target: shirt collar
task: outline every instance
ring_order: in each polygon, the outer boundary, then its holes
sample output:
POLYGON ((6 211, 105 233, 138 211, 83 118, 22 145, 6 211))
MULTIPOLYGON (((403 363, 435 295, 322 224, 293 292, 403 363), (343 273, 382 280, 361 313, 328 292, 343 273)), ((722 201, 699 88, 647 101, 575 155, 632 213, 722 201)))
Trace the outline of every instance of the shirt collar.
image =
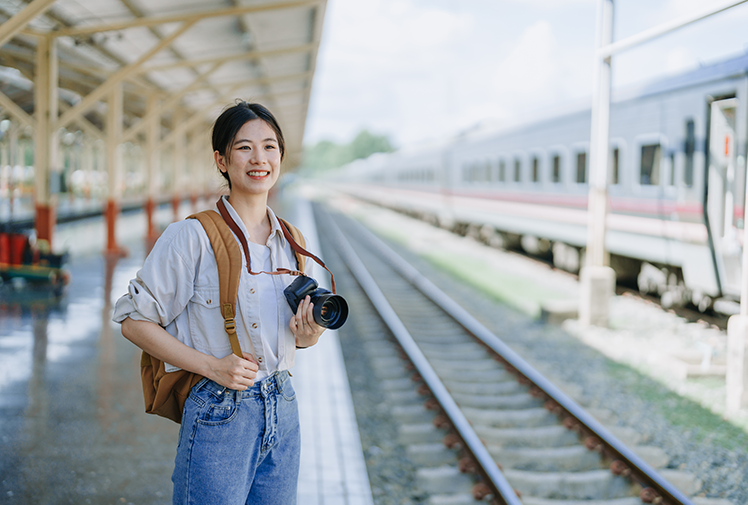
MULTIPOLYGON (((286 243, 285 237, 280 226, 278 218, 269 206, 266 206, 267 213, 271 226, 271 231, 267 241, 269 241, 275 236, 277 235, 281 242, 282 247, 285 247, 286 243)), ((229 213, 239 227, 242 232, 248 240, 250 236, 243 222, 236 211, 230 203, 229 203, 227 195, 220 196, 223 200, 229 213)), ((214 210, 218 211, 217 206, 214 210)))

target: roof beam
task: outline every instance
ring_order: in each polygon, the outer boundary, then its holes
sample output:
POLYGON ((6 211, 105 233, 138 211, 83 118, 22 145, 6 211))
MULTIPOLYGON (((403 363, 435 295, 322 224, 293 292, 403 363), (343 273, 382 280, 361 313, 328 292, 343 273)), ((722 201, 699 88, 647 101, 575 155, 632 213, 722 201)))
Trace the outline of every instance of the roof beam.
MULTIPOLYGON (((254 85, 264 85, 273 84, 278 82, 298 80, 312 77, 313 74, 309 72, 304 72, 302 73, 278 76, 274 77, 265 77, 236 81, 216 83, 211 87, 218 89, 234 86, 243 87, 254 85)), ((207 86, 203 88, 195 87, 190 91, 196 91, 209 88, 207 86)))
POLYGON ((193 128, 201 120, 205 120, 205 114, 213 108, 229 100, 230 99, 226 98, 242 86, 236 85, 231 88, 208 105, 203 107, 196 112, 188 119, 177 125, 160 143, 160 149, 173 142, 178 136, 183 134, 193 128))
POLYGON ((36 127, 36 122, 34 118, 26 112, 4 93, 0 92, 0 107, 7 110, 6 112, 17 119, 26 126, 29 126, 35 129, 36 127))
POLYGON ((13 38, 12 37, 25 28, 30 21, 47 10, 53 4, 55 0, 34 0, 12 17, 0 25, 0 47, 13 38))
POLYGON ((203 19, 218 17, 235 16, 251 13, 308 6, 317 4, 322 0, 298 0, 294 1, 271 2, 198 12, 141 18, 125 21, 99 25, 66 28, 55 31, 50 34, 56 37, 83 35, 102 32, 122 30, 135 27, 153 26, 178 22, 196 22, 203 19))
POLYGON ((174 42, 180 36, 197 22, 197 20, 185 22, 181 27, 167 37, 162 40, 153 48, 140 57, 137 61, 125 66, 115 73, 99 86, 88 94, 77 104, 61 116, 58 126, 63 127, 88 110, 92 105, 98 101, 115 86, 131 75, 153 56, 174 42))
POLYGON ((232 61, 279 56, 300 52, 314 51, 318 48, 318 43, 313 44, 308 44, 273 50, 261 51, 252 51, 221 57, 223 58, 209 57, 200 59, 186 60, 165 65, 153 66, 145 66, 140 68, 139 72, 143 73, 155 71, 163 71, 183 67, 198 66, 211 63, 220 62, 224 63, 232 61))
MULTIPOLYGON (((79 126, 81 130, 93 137, 97 139, 104 139, 104 132, 95 125, 88 120, 85 116, 81 114, 76 118, 73 122, 79 126)), ((68 110, 72 107, 64 101, 60 99, 59 103, 59 107, 63 112, 68 110)))
MULTIPOLYGON (((314 16, 312 30, 312 38, 311 43, 319 45, 322 37, 326 6, 326 1, 317 6, 313 14, 314 16)), ((311 99, 311 95, 312 83, 310 82, 305 91, 305 100, 306 106, 303 111, 300 123, 301 127, 301 132, 299 140, 300 145, 302 142, 308 115, 308 105, 311 99)), ((313 76, 316 70, 318 51, 310 52, 308 72, 313 76)))
MULTIPOLYGON (((150 108, 140 121, 131 127, 124 133, 123 140, 125 142, 133 140, 140 131, 147 126, 152 117, 159 116, 165 111, 173 106, 186 94, 195 89, 211 75, 223 65, 223 62, 219 61, 211 65, 210 69, 202 74, 190 84, 175 93, 171 93, 168 98, 157 107, 150 108)), ((213 87, 209 83, 208 87, 213 87)))

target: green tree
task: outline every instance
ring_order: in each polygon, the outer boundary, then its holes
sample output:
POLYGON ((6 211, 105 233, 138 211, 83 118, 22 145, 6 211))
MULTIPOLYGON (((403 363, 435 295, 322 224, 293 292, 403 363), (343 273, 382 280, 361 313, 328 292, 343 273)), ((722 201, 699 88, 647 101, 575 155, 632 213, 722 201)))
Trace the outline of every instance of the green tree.
POLYGON ((323 171, 342 166, 356 159, 365 158, 376 152, 390 152, 394 149, 387 136, 374 134, 364 129, 357 134, 352 141, 346 144, 340 144, 327 140, 323 140, 311 146, 305 146, 302 165, 306 169, 312 171, 323 171))

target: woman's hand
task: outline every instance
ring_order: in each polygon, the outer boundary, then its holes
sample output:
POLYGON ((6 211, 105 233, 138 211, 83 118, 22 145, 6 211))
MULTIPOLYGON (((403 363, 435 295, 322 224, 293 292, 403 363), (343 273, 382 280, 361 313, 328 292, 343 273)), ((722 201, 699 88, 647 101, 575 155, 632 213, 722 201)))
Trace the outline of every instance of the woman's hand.
POLYGON ((225 357, 214 361, 210 366, 211 373, 209 378, 219 384, 230 389, 242 391, 247 389, 253 385, 258 369, 258 365, 253 355, 248 353, 243 353, 243 359, 238 357, 232 353, 225 357))
POLYGON ((296 314, 291 318, 289 326, 295 337, 296 345, 299 349, 315 345, 325 328, 319 325, 314 321, 313 312, 313 305, 308 295, 299 305, 296 314))

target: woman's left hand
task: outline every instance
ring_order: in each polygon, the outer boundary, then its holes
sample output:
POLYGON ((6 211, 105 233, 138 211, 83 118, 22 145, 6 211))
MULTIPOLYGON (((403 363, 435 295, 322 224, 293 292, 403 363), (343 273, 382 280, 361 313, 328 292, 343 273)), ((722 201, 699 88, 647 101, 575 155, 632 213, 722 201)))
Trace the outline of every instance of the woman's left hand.
POLYGON ((295 315, 291 318, 289 326, 295 337, 296 345, 299 348, 309 347, 316 344, 319 338, 326 328, 320 326, 314 321, 313 312, 313 306, 309 296, 306 296, 299 306, 295 315))

